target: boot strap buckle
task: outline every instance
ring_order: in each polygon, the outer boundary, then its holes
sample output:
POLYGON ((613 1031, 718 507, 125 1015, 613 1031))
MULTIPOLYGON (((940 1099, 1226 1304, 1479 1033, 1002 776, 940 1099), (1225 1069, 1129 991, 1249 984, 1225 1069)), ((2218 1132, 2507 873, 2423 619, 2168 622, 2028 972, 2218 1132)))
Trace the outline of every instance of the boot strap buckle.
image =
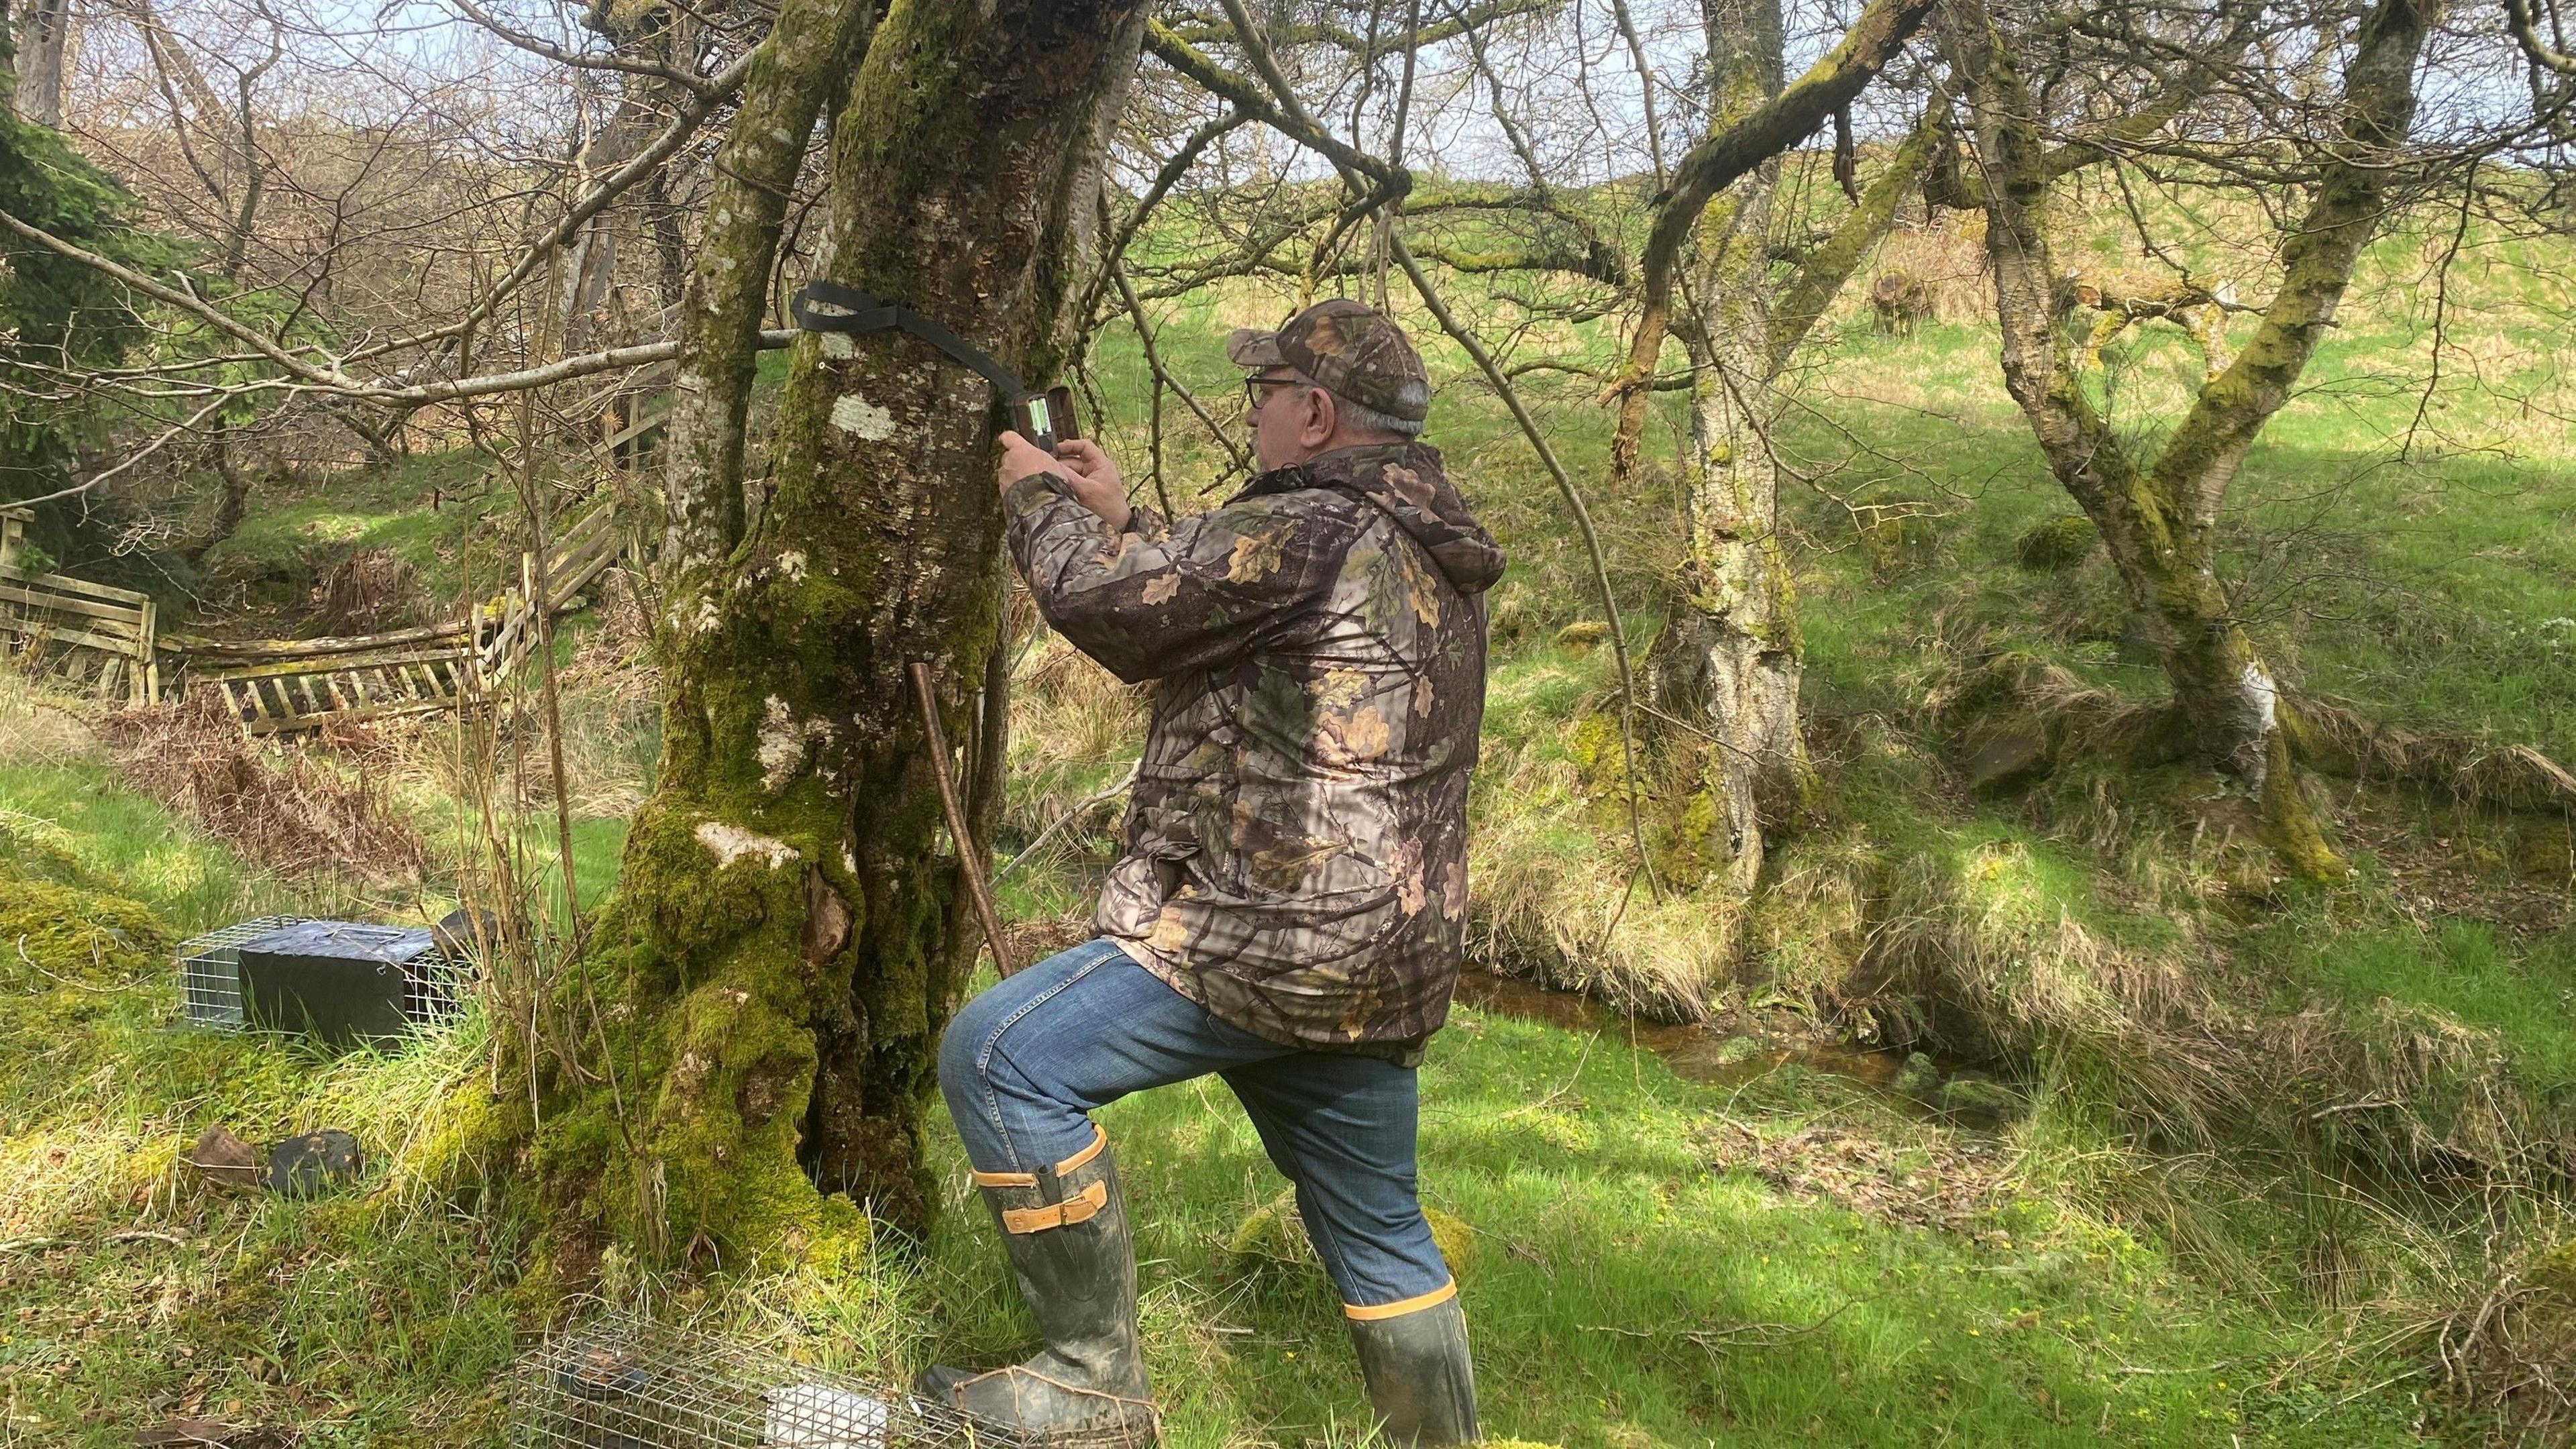
POLYGON ((1088 1221, 1106 1208, 1109 1188, 1104 1180, 1096 1180, 1078 1194, 1064 1200, 1033 1208, 1004 1210, 1000 1215, 1005 1230, 1015 1235, 1023 1235, 1088 1221))

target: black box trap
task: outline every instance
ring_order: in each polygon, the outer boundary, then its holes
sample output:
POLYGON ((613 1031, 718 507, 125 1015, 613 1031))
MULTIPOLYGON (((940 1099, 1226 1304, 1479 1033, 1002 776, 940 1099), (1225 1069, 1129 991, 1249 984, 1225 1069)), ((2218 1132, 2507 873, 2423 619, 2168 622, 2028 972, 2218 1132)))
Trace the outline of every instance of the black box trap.
POLYGON ((332 1046, 395 1041, 409 1028, 442 1020, 462 1005, 468 964, 440 947, 430 929, 272 915, 249 921, 189 941, 181 949, 183 1002, 189 1022, 228 1030, 245 1026, 307 1034, 332 1046))

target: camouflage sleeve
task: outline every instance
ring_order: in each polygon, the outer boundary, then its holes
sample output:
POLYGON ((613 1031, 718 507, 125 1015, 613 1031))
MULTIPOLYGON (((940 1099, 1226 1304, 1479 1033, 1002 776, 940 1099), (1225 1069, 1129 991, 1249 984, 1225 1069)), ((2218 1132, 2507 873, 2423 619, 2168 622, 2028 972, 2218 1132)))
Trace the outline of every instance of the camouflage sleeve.
POLYGON ((1148 505, 1134 504, 1123 531, 1135 534, 1148 542, 1160 542, 1168 534, 1170 525, 1158 511, 1148 505))
POLYGON ((1272 495, 1168 524, 1149 509, 1137 509, 1127 529, 1113 533, 1106 523, 1074 500, 1053 475, 1039 474, 1015 482, 1004 494, 1008 544, 1041 612, 1064 637, 1122 679, 1133 683, 1231 663, 1272 642, 1280 629, 1308 613, 1330 588, 1353 535, 1353 508, 1333 494, 1272 495))

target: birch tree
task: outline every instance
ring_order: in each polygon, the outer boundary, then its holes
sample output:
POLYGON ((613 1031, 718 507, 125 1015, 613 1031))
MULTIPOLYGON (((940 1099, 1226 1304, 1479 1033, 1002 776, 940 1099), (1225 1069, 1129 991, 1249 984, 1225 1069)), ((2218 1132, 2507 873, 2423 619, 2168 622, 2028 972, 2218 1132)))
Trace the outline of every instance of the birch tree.
MULTIPOLYGON (((1660 730, 1662 747, 1697 757, 1692 795, 1707 799, 1710 826, 1680 842, 1691 865, 1723 886, 1725 900, 1749 900, 1766 859, 1765 835, 1795 813, 1810 773, 1799 718, 1802 652, 1779 517, 1780 469, 1772 442, 1784 408, 1783 375, 1817 321, 1892 224, 1898 205, 1919 180, 1926 148, 1920 136, 1907 137, 1827 238, 1784 265, 1779 259, 1779 160, 1767 158, 1730 182, 1701 219, 1683 269, 1695 313, 1678 333, 1690 365, 1690 431, 1682 465, 1684 553, 1645 672, 1660 718, 1679 725, 1660 730)), ((1709 142, 1718 141, 1780 99, 1784 88, 1784 28, 1780 0, 1704 0, 1709 142)), ((1633 389, 1616 450, 1633 461, 1643 393, 1633 389)), ((1875 73, 1904 37, 1891 25, 1884 49, 1850 68, 1875 73)))

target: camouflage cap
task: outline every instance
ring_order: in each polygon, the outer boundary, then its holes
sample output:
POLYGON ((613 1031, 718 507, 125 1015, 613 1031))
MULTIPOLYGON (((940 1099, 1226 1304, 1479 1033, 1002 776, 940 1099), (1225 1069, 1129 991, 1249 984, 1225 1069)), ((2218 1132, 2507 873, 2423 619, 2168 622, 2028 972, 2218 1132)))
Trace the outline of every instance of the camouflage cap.
POLYGON ((1226 355, 1239 366, 1254 369, 1275 366, 1290 366, 1332 392, 1394 419, 1418 423, 1427 417, 1430 393, 1425 367, 1401 328, 1385 315, 1356 300, 1344 298, 1320 302, 1295 315, 1276 330, 1237 328, 1229 336, 1226 355))

